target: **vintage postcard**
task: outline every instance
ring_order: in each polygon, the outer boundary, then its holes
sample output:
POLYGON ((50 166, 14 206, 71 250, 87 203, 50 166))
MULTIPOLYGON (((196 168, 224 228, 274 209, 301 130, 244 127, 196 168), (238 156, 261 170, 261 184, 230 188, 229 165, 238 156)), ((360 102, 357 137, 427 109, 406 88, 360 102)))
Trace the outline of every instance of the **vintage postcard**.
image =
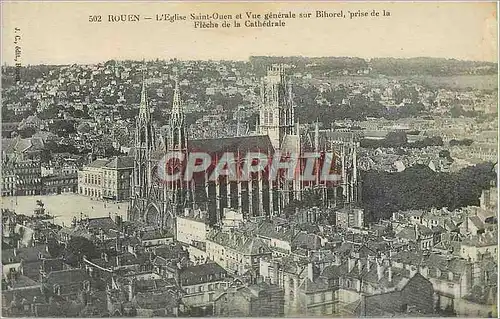
POLYGON ((238 2, 2 1, 1 86, 2 165, 1 170, 2 260, 1 313, 3 317, 498 317, 498 21, 497 2, 238 2))

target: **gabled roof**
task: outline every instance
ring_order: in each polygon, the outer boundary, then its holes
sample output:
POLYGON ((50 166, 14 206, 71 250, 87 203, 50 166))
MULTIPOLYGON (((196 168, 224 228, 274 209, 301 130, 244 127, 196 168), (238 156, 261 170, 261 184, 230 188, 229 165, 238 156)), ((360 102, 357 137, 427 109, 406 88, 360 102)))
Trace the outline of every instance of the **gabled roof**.
POLYGON ((190 140, 188 146, 191 152, 195 151, 198 152, 205 152, 215 154, 226 152, 233 152, 235 155, 239 150, 242 155, 249 151, 257 152, 258 151, 266 153, 268 152, 272 153, 273 147, 269 138, 267 135, 257 135, 255 136, 244 136, 227 138, 209 139, 190 140))
POLYGON ((40 257, 49 257, 49 255, 46 251, 46 245, 39 245, 35 246, 25 247, 2 250, 2 264, 6 264, 19 262, 22 260, 25 262, 31 262, 36 261, 40 259, 40 257))
POLYGON ((227 275, 227 271, 215 262, 209 262, 211 263, 202 264, 188 267, 184 268, 179 271, 179 279, 182 284, 188 279, 187 285, 193 285, 202 283, 207 282, 211 282, 215 280, 219 280, 227 275))
POLYGON ((174 292, 166 291, 162 291, 160 292, 151 292, 137 293, 133 300, 139 309, 149 309, 153 310, 160 309, 170 309, 174 308, 178 306, 178 301, 176 297, 174 292))
POLYGON ((479 229, 483 229, 484 228, 484 224, 478 216, 470 216, 469 219, 472 224, 477 228, 479 229))
POLYGON ((34 301, 41 302, 45 302, 45 297, 40 287, 34 287, 32 288, 18 289, 10 290, 2 289, 2 301, 3 307, 7 307, 14 301, 20 304, 25 298, 30 304, 36 302, 34 301))
POLYGON ((114 156, 105 166, 106 168, 119 169, 129 168, 133 168, 134 166, 134 158, 130 156, 114 156))
POLYGON ((95 218, 89 218, 88 221, 88 228, 91 229, 100 229, 102 228, 104 230, 117 229, 117 226, 115 222, 109 217, 99 217, 95 218))
POLYGON ((262 221, 258 226, 255 231, 256 234, 263 237, 278 239, 291 243, 294 237, 294 231, 290 228, 284 227, 286 228, 278 228, 272 223, 268 221, 262 221))
POLYGON ((108 160, 106 159, 97 159, 87 165, 87 167, 98 168, 104 167, 108 162, 108 160))
POLYGON ((23 152, 27 150, 32 146, 31 141, 30 139, 23 139, 19 137, 15 137, 17 138, 6 138, 2 139, 2 149, 4 153, 9 154, 15 153, 19 153, 23 152))
POLYGON ((71 269, 58 271, 54 271, 48 274, 46 282, 53 285, 57 284, 62 286, 79 282, 84 282, 82 281, 90 280, 90 276, 82 269, 78 268, 79 269, 71 269))
POLYGON ((235 231, 231 233, 223 232, 217 232, 214 234, 209 235, 209 240, 225 247, 230 248, 242 254, 247 255, 254 255, 271 253, 270 248, 265 243, 262 239, 246 235, 235 231))

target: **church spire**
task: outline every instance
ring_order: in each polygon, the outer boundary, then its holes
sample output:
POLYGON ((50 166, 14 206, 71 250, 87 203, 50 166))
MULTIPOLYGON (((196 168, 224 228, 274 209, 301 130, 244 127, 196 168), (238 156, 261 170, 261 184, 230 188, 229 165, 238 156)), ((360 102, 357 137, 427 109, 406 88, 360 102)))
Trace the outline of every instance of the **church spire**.
POLYGON ((169 140, 164 144, 168 146, 169 150, 185 150, 187 146, 187 138, 185 124, 185 116, 184 111, 182 107, 182 101, 180 96, 180 92, 178 80, 178 73, 176 68, 175 71, 175 86, 174 88, 172 106, 170 120, 169 124, 171 133, 169 140))
POLYGON ((178 80, 178 72, 179 71, 175 70, 175 86, 173 96, 172 115, 180 115, 183 113, 182 108, 181 102, 179 85, 178 80))
POLYGON ((149 107, 147 99, 146 83, 145 76, 145 66, 144 64, 143 72, 142 89, 141 93, 141 97, 139 109, 139 114, 140 118, 142 118, 149 119, 150 113, 149 107))

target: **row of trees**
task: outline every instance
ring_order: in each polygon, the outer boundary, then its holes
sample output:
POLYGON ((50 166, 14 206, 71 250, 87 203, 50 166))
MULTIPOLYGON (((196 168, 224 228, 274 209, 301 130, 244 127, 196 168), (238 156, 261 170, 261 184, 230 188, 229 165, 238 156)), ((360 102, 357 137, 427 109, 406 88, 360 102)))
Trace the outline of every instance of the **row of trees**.
POLYGON ((411 148, 423 148, 431 146, 443 146, 443 142, 442 138, 438 136, 430 137, 426 137, 422 140, 418 140, 412 143, 408 142, 407 134, 403 131, 398 131, 396 132, 389 132, 385 138, 380 140, 364 139, 360 140, 360 146, 366 148, 396 148, 400 147, 411 148))
POLYGON ((402 172, 393 173, 374 171, 362 172, 362 204, 370 220, 376 220, 390 217, 393 212, 403 210, 439 208, 446 207, 452 210, 458 208, 473 205, 478 205, 482 190, 489 188, 491 181, 496 179, 493 163, 483 163, 472 167, 465 168, 457 172, 449 173, 442 172, 438 173, 425 166, 414 166, 402 172))

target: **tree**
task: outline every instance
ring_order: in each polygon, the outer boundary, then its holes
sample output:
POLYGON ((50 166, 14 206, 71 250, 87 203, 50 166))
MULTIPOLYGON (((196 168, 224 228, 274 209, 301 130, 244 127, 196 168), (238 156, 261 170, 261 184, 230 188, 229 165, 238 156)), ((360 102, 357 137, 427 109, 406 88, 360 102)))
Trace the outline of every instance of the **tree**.
POLYGON ((82 123, 78 125, 77 130, 80 133, 89 133, 91 128, 89 124, 85 122, 82 122, 82 123))
POLYGON ((66 251, 69 255, 70 262, 76 263, 80 262, 83 258, 85 256, 90 259, 98 257, 99 253, 97 248, 93 242, 84 237, 77 236, 70 239, 67 245, 66 251))
POLYGON ((478 205, 482 190, 490 188, 490 181, 496 179, 496 174, 493 170, 493 163, 483 163, 472 167, 468 167, 454 173, 440 173, 434 172, 426 166, 418 165, 409 168, 402 172, 396 173, 369 171, 362 173, 362 195, 363 205, 371 221, 390 217, 393 212, 415 209, 426 209, 447 207, 452 210, 462 207, 478 205))
POLYGON ((54 238, 50 238, 49 240, 48 238, 47 248, 48 246, 48 252, 52 258, 56 258, 60 256, 62 254, 63 250, 63 246, 60 245, 54 238))
POLYGON ((403 146, 408 143, 407 142, 407 136, 405 132, 403 131, 399 131, 395 132, 389 132, 385 138, 385 140, 387 144, 393 147, 398 147, 403 146))
POLYGON ((27 126, 22 129, 18 130, 19 135, 23 138, 29 138, 33 136, 36 132, 36 129, 32 127, 27 126))

